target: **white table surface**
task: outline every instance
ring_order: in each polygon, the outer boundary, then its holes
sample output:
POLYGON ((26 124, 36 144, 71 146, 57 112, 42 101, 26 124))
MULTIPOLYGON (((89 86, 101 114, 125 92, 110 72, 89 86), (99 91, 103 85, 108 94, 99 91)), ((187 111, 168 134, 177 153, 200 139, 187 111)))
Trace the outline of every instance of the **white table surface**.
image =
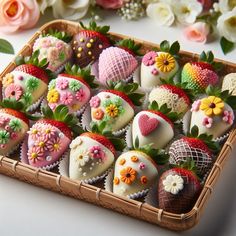
MULTIPOLYGON (((221 236, 236 236, 236 186, 235 182, 236 174, 235 169, 236 165, 235 150, 228 160, 198 225, 188 231, 180 233, 168 231, 157 226, 134 219, 96 206, 55 193, 0 175, 0 236, 27 236, 56 235, 60 236, 87 235, 110 235, 114 236, 127 235, 143 236, 160 235, 164 236, 179 235, 204 236, 208 235, 221 236)), ((108 15, 103 22, 106 24, 111 24, 111 31, 125 34, 149 41, 159 43, 163 40, 166 39, 172 42, 178 39, 181 44, 182 49, 198 53, 204 50, 212 50, 216 57, 226 60, 236 62, 236 50, 226 56, 223 55, 217 42, 208 43, 204 45, 188 42, 184 39, 179 28, 161 28, 157 26, 150 19, 146 19, 136 22, 129 22, 123 21, 117 16, 108 15)), ((36 30, 40 26, 51 19, 50 12, 38 23, 37 28, 12 35, 3 35, 0 31, 0 38, 3 37, 12 43, 16 52, 22 47, 36 30)), ((0 71, 10 62, 13 57, 4 54, 0 54, 0 71)))

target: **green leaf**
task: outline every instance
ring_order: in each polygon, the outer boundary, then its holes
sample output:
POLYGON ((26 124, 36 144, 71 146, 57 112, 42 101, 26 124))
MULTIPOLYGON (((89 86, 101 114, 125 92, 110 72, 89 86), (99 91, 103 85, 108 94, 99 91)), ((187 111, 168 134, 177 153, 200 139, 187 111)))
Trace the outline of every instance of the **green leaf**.
POLYGON ((214 60, 214 53, 213 55, 212 51, 208 51, 210 52, 207 52, 207 62, 211 64, 212 64, 212 63, 214 60))
POLYGON ((175 41, 171 46, 169 50, 169 52, 171 55, 175 55, 179 53, 180 49, 180 45, 178 41, 175 41))
POLYGON ((11 44, 11 43, 4 39, 0 39, 0 51, 1 53, 10 54, 14 54, 14 50, 12 45, 11 44))
POLYGON ((123 151, 123 150, 126 146, 126 144, 124 140, 119 138, 113 137, 109 137, 108 139, 110 140, 115 148, 115 150, 119 151, 123 151))
POLYGON ((138 136, 136 136, 134 146, 135 149, 139 148, 139 141, 138 136))
POLYGON ((199 131, 198 127, 195 125, 194 125, 191 130, 191 136, 194 137, 198 137, 199 131))
POLYGON ((230 106, 231 106, 234 111, 236 108, 236 96, 229 96, 226 100, 225 102, 230 106))
POLYGON ((207 56, 204 50, 200 55, 200 61, 207 61, 207 56))
POLYGON ((234 43, 228 40, 224 37, 222 37, 220 41, 221 48, 224 54, 226 54, 230 52, 234 49, 234 43))
POLYGON ((169 52, 170 48, 170 45, 168 41, 166 40, 165 40, 160 43, 160 47, 161 51, 165 52, 169 52))

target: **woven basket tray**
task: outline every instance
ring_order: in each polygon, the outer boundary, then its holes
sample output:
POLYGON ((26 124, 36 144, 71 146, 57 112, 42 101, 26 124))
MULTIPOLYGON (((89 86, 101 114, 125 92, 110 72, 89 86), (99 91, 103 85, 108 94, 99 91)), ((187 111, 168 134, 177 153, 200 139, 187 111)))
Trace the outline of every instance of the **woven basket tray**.
MULTIPOLYGON (((207 201, 220 174, 226 160, 229 156, 233 148, 233 145, 236 138, 236 129, 232 130, 219 155, 206 181, 202 191, 197 201, 191 211, 185 214, 173 214, 154 207, 148 204, 116 195, 101 188, 86 184, 79 181, 75 181, 55 173, 36 168, 19 162, 19 158, 11 159, 0 155, 0 173, 10 176, 31 184, 35 185, 79 199, 114 210, 123 214, 129 215, 136 218, 174 230, 186 230, 196 225, 202 213, 207 201)), ((49 28, 53 28, 73 34, 77 33, 80 29, 79 24, 67 21, 58 20, 49 23, 45 25, 38 31, 34 35, 23 48, 18 55, 30 55, 32 51, 32 47, 34 42, 43 31, 47 31, 49 28)), ((198 55, 183 51, 180 52, 181 58, 180 64, 183 64, 189 61, 198 59, 198 55)), ((225 66, 222 75, 236 71, 236 64, 222 61, 225 66)), ((158 45, 136 39, 136 43, 142 43, 144 52, 158 46, 158 45)), ((0 78, 13 70, 16 66, 14 62, 11 62, 4 71, 0 74, 0 78)), ((127 38, 126 36, 120 35, 115 33, 111 33, 116 39, 127 38)))

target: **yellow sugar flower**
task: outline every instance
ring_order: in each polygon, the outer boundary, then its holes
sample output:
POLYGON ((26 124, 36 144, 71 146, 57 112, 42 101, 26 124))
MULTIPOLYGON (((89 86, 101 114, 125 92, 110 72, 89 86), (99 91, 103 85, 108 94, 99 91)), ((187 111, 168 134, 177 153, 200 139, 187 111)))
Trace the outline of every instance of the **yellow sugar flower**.
POLYGON ((171 71, 175 68, 175 60, 173 56, 171 54, 167 53, 159 53, 159 55, 155 58, 156 64, 156 65, 160 70, 161 72, 166 73, 170 72, 171 71))
POLYGON ((14 82, 14 76, 12 74, 8 73, 9 74, 5 74, 7 75, 3 78, 2 83, 3 87, 6 87, 14 82))
POLYGON ((204 111, 205 115, 210 116, 214 115, 218 115, 222 114, 224 106, 224 103, 221 98, 213 96, 209 96, 209 97, 202 99, 200 107, 201 110, 204 111))
POLYGON ((106 107, 106 112, 109 116, 114 117, 116 117, 118 115, 119 111, 116 105, 112 104, 110 104, 110 105, 106 107))
POLYGON ((56 89, 52 89, 51 91, 50 89, 47 95, 47 101, 50 103, 55 103, 59 100, 59 96, 60 96, 56 89))

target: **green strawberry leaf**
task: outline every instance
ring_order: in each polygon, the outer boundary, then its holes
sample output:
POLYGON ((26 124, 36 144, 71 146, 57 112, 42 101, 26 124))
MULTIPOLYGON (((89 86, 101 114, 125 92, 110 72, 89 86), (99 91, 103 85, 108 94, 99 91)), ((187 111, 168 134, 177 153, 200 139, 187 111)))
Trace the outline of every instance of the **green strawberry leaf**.
POLYGON ((162 41, 160 44, 160 48, 162 52, 169 52, 170 48, 170 43, 166 40, 162 41))
POLYGON ((136 44, 134 40, 130 39, 125 39, 118 41, 116 44, 116 46, 120 46, 119 47, 128 49, 134 53, 134 54, 138 56, 142 56, 143 55, 140 51, 140 50, 142 46, 142 44, 136 44))
POLYGON ((180 45, 178 41, 176 41, 170 46, 169 53, 172 55, 177 55, 179 53, 180 49, 180 45))
POLYGON ((234 43, 228 40, 224 37, 221 37, 220 42, 221 48, 224 54, 226 54, 232 51, 233 50, 235 45, 234 44, 234 43))
POLYGON ((2 39, 0 37, 0 53, 10 54, 14 54, 14 49, 10 42, 6 41, 8 40, 2 39))
POLYGON ((51 29, 47 30, 49 31, 42 34, 43 37, 52 36, 56 38, 65 42, 65 43, 69 43, 72 39, 73 36, 64 31, 58 31, 60 30, 49 28, 51 29))

